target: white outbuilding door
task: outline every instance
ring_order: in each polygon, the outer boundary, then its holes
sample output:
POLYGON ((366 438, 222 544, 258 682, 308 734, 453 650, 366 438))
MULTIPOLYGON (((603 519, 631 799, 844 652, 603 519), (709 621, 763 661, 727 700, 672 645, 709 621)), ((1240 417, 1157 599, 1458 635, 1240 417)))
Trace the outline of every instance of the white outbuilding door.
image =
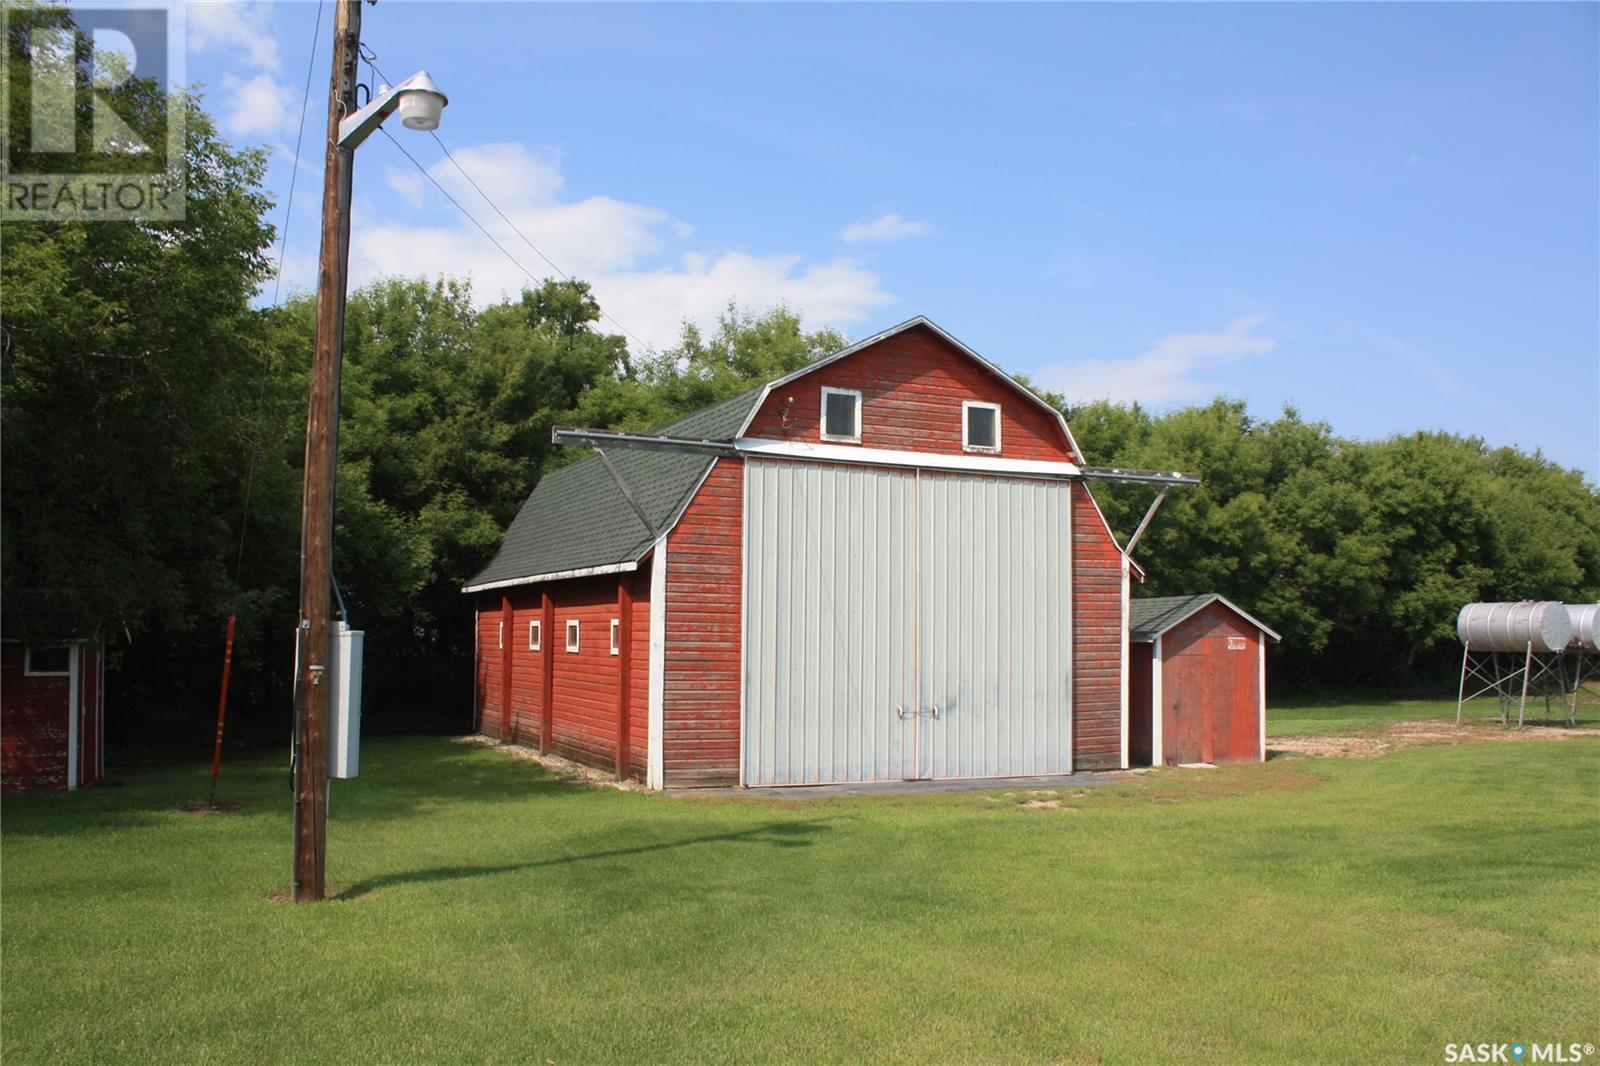
POLYGON ((751 786, 1051 774, 1070 770, 1070 488, 1067 482, 752 459, 746 465, 742 782, 751 786))

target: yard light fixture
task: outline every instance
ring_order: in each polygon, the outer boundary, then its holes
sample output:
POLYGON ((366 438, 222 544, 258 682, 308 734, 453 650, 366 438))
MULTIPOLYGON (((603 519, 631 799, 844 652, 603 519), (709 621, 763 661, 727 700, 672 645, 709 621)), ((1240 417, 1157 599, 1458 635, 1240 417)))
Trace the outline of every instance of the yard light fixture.
POLYGON ((375 131, 389 115, 398 109, 403 124, 409 129, 427 132, 438 128, 442 111, 449 101, 426 71, 419 71, 396 87, 380 86, 379 91, 367 105, 341 121, 339 128, 339 147, 352 150, 375 131))

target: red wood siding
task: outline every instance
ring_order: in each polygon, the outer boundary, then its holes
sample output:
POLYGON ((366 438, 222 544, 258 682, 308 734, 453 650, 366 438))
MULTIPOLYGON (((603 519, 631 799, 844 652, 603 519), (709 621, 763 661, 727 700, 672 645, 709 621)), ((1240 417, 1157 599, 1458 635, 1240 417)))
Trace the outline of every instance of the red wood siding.
POLYGON ((962 455, 962 401, 971 400, 1001 405, 1001 458, 1068 461, 1074 460, 1057 418, 927 328, 918 325, 773 390, 755 416, 746 436, 820 443, 821 390, 824 386, 859 390, 862 394, 862 446, 962 455))
POLYGON ((512 623, 508 631, 508 648, 511 665, 511 731, 507 739, 532 746, 539 745, 542 717, 544 652, 529 649, 529 623, 542 617, 539 591, 535 586, 509 589, 508 595, 512 608, 512 623))
POLYGON ((1122 556, 1105 527, 1083 483, 1072 484, 1073 561, 1073 740, 1075 769, 1105 769, 1121 766, 1121 742, 1122 556))
POLYGON ((1153 723, 1152 710, 1153 688, 1153 645, 1149 643, 1135 643, 1130 646, 1129 711, 1129 757, 1131 766, 1147 766, 1151 764, 1153 751, 1153 723))
POLYGON ((491 591, 480 596, 477 722, 482 734, 543 749, 588 765, 611 770, 616 765, 622 656, 610 654, 610 621, 619 616, 619 579, 626 582, 633 593, 630 672, 627 705, 628 776, 643 780, 648 770, 649 561, 634 572, 491 591), (566 620, 575 618, 580 624, 580 650, 576 654, 565 651, 566 620), (504 650, 497 646, 503 599, 510 601, 511 618, 504 650), (509 665, 510 730, 502 729, 505 693, 500 680, 509 665), (542 621, 541 646, 537 652, 529 647, 529 622, 542 621), (544 743, 544 722, 550 722, 549 743, 544 743), (547 693, 551 709, 545 714, 547 693))
POLYGON ((620 657, 609 654, 609 622, 618 616, 616 576, 607 576, 551 583, 554 612, 553 721, 551 748, 556 754, 598 767, 609 768, 614 765, 617 739, 617 698, 620 657), (566 629, 568 621, 577 620, 580 628, 579 652, 566 650, 566 629))
POLYGON ((642 781, 647 779, 648 763, 648 714, 651 562, 647 560, 632 577, 633 615, 631 634, 632 659, 630 675, 629 710, 630 777, 642 781))
POLYGON ((738 784, 740 733, 743 462, 720 458, 669 536, 666 568, 667 602, 664 695, 663 767, 666 787, 738 784))
POLYGON ((1163 754, 1167 763, 1253 761, 1260 759, 1259 631, 1223 605, 1215 602, 1163 635, 1163 754))
POLYGON ((498 643, 502 620, 499 593, 490 593, 478 598, 478 657, 475 682, 476 699, 475 720, 478 730, 485 735, 497 738, 501 737, 502 677, 501 669, 502 653, 498 643))
POLYGON ((70 714, 77 714, 78 735, 77 784, 82 788, 98 783, 103 778, 103 701, 100 652, 96 645, 72 644, 70 654, 79 669, 78 707, 70 708, 71 676, 30 676, 25 673, 24 647, 20 644, 6 644, 0 651, 0 788, 7 790, 66 790, 69 780, 70 714))

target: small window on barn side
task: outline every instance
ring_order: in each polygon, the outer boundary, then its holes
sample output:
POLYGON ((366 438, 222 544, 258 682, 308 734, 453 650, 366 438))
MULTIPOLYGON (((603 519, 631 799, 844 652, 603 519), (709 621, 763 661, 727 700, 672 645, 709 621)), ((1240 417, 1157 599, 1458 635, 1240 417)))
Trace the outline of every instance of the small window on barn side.
POLYGON ((69 648, 65 646, 49 646, 45 647, 26 647, 25 652, 25 674, 35 676, 63 676, 70 673, 70 655, 69 648))
POLYGON ((824 440, 861 443, 861 395, 860 391, 823 387, 822 392, 821 425, 820 437, 824 440))
POLYGON ((497 648, 504 650, 505 628, 504 621, 498 622, 497 635, 497 648))
POLYGON ((615 656, 620 654, 620 620, 614 617, 610 622, 610 654, 615 656))
POLYGON ((542 624, 540 620, 530 620, 528 630, 528 643, 530 651, 537 651, 541 650, 542 637, 542 624))
POLYGON ((965 451, 998 453, 1001 449, 1000 436, 1000 405, 973 401, 964 401, 963 406, 963 446, 965 451))
POLYGON ((565 634, 565 650, 570 653, 580 652, 580 624, 578 620, 574 619, 566 621, 565 634))

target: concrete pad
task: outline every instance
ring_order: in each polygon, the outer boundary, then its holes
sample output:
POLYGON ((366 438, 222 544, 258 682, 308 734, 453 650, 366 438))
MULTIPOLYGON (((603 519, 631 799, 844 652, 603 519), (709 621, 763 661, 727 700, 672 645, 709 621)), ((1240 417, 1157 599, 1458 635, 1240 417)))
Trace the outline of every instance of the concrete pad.
POLYGON ((756 797, 797 800, 863 796, 921 794, 986 790, 1045 790, 1065 788, 1090 788, 1129 782, 1135 779, 1131 771, 1084 772, 1063 775, 903 781, 824 785, 741 788, 666 789, 668 796, 728 797, 756 797))

